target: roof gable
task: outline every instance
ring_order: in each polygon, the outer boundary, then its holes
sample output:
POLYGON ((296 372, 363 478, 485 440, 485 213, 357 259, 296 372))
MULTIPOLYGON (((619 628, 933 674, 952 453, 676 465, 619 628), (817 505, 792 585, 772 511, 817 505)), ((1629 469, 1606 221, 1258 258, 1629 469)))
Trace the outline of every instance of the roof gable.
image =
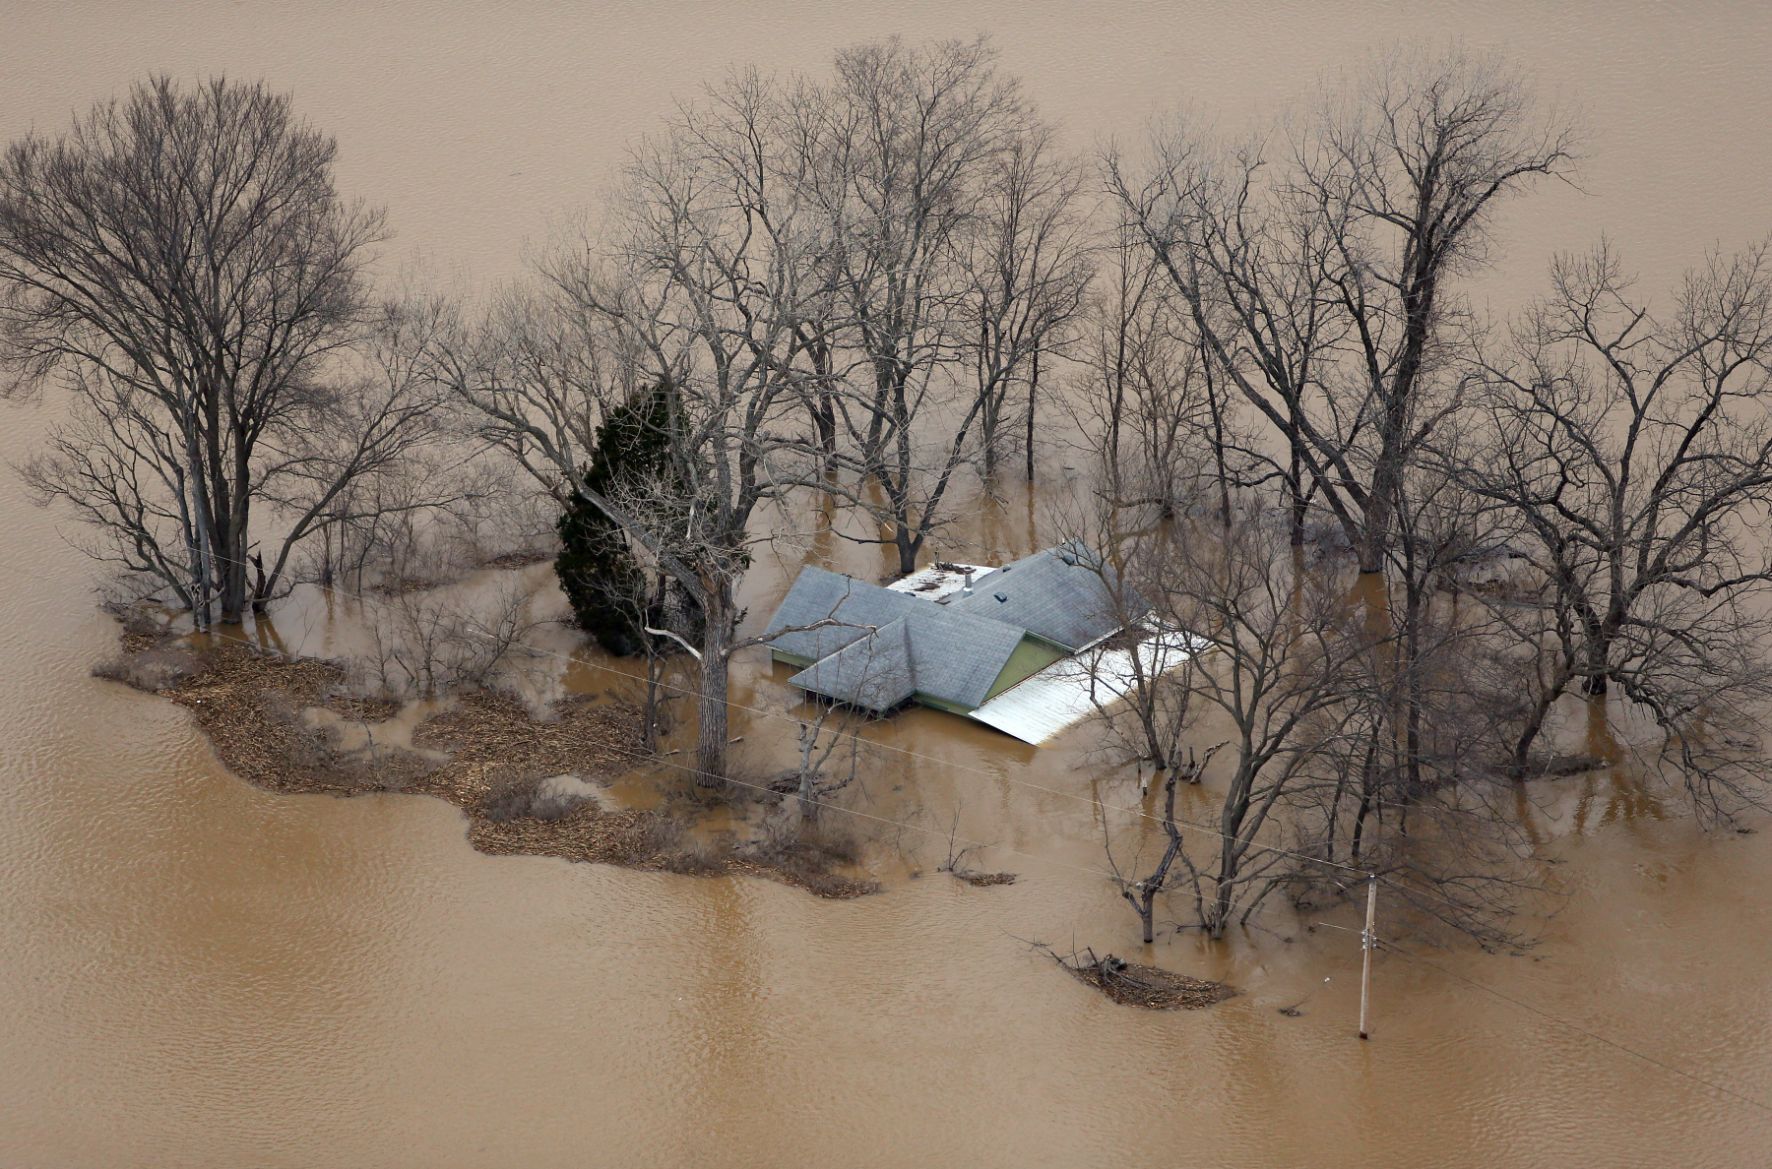
POLYGON ((1042 551, 987 574, 975 581, 971 594, 949 598, 945 603, 950 610, 1017 626, 1039 638, 1073 652, 1113 633, 1148 610, 1148 605, 1132 589, 1119 590, 1117 574, 1090 551, 1073 542, 1042 551))
POLYGON ((915 691, 915 670, 907 624, 910 618, 901 618, 855 639, 845 647, 814 662, 790 679, 790 683, 803 689, 857 707, 877 712, 888 711, 910 698, 915 691))
POLYGON ((792 684, 837 701, 875 711, 886 711, 917 695, 970 710, 984 704, 1017 648, 1028 635, 1072 653, 1109 635, 1149 609, 1129 588, 1117 599, 1118 578, 1081 544, 1071 543, 1049 549, 982 576, 967 595, 932 601, 810 566, 803 569, 771 619, 763 637, 775 651, 811 664, 789 679, 792 684))
POLYGON ((762 634, 772 649, 808 661, 817 661, 840 650, 875 630, 899 619, 929 602, 813 566, 803 568, 762 634))
POLYGON ((915 612, 858 638, 839 651, 817 661, 789 679, 791 684, 829 698, 874 711, 888 710, 916 694, 970 709, 982 704, 1024 636, 1022 629, 946 611, 928 602, 918 602, 915 612))
POLYGON ((908 619, 911 653, 916 667, 915 692, 970 709, 982 704, 1025 634, 1021 628, 997 621, 986 620, 927 603, 908 619))

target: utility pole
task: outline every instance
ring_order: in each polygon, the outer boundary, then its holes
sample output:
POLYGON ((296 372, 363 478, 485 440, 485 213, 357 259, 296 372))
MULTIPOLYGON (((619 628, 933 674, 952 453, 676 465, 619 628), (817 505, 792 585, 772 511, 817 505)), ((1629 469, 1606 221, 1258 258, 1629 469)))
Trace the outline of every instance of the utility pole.
POLYGON ((1372 953, 1376 946, 1375 925, 1375 913, 1378 882, 1376 873, 1369 875, 1365 925, 1362 935, 1363 964, 1360 1001, 1359 1038, 1366 1041, 1369 1037, 1369 999, 1372 953))

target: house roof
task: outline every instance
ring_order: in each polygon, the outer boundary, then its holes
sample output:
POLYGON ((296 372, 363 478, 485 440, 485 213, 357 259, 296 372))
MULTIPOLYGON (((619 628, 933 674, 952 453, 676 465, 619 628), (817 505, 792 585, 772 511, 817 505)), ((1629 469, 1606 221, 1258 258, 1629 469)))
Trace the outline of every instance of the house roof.
POLYGON ((976 579, 970 595, 951 597, 944 603, 950 610, 1015 625, 1048 642, 1074 652, 1101 639, 1144 615, 1150 606, 1130 588, 1120 591, 1117 573, 1092 552, 1073 541, 1032 555, 976 579))
POLYGON ((1025 634, 1022 629, 999 622, 980 619, 939 606, 926 605, 907 619, 915 668, 915 692, 969 709, 981 705, 1025 634))
POLYGON ((1141 678, 1154 678, 1175 670, 1210 647, 1207 639, 1148 619, 1134 627, 1139 639, 1133 645, 1101 646, 1056 661, 968 713, 968 717, 1031 744, 1040 745, 1091 716, 1098 709, 1133 693, 1141 678))
POLYGON ((811 664, 789 679, 794 686, 858 707, 885 712, 916 694, 971 711, 985 702, 1019 644, 1028 634, 1072 652, 1104 638, 1147 611, 1148 605, 1129 591, 1116 602, 1117 577, 1082 546, 1066 543, 981 576, 969 595, 950 595, 938 601, 869 584, 816 567, 804 568, 765 629, 764 637, 775 651, 811 664))
POLYGON ((877 713, 889 710, 909 699, 915 691, 914 668, 907 623, 913 618, 902 618, 856 639, 840 650, 818 660, 790 679, 790 683, 808 691, 877 713))
POLYGON ((811 665, 790 679, 791 684, 839 701, 877 711, 887 710, 918 694, 970 710, 982 704, 1025 634, 1019 627, 948 611, 929 602, 918 602, 912 612, 811 665))
POLYGON ((879 629, 928 604, 908 594, 897 592, 812 566, 803 568, 763 634, 776 651, 807 661, 819 661, 869 634, 870 629, 879 629))

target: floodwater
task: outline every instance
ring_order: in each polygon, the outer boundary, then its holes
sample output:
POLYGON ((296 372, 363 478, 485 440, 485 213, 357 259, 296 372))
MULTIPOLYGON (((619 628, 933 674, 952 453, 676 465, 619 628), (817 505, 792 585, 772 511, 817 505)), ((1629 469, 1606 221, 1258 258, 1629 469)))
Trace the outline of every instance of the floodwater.
MULTIPOLYGON (((180 709, 87 675, 115 634, 89 602, 93 570, 8 478, 1 483, 0 637, 0 1169, 91 1166, 870 1165, 1762 1166, 1772 1161, 1772 831, 1708 836, 1608 775, 1545 790, 1536 821, 1567 897, 1525 957, 1458 947, 1376 962, 1374 1041, 1355 1040, 1359 954, 1350 916, 1263 911, 1258 928, 1213 948, 1190 936, 1138 947, 1135 920, 1103 878, 1102 826, 1088 800, 1135 802, 1136 780, 1066 746, 1039 752, 931 711, 911 711, 881 733, 896 748, 855 801, 886 891, 843 904, 753 879, 696 879, 472 852, 457 811, 433 799, 272 796, 227 776, 180 709), (1152 1014, 1112 1005, 1058 972, 1027 940, 1101 948, 1235 984, 1244 993, 1211 1011, 1152 1014), (937 873, 949 828, 992 844, 981 862, 1022 875, 1014 886, 974 890, 937 873)), ((477 282, 512 274, 524 240, 594 193, 626 137, 727 62, 813 67, 835 44, 867 35, 993 32, 1035 96, 1083 143, 1185 100, 1236 120, 1282 107, 1323 68, 1375 42, 1452 34, 1513 49, 1592 129, 1582 188, 1549 190, 1510 215, 1486 294, 1501 311, 1535 291, 1547 253, 1608 234, 1656 289, 1714 244, 1733 248, 1771 229, 1772 95, 1762 80, 1772 21, 1747 6, 1570 5, 1553 17, 1535 6, 1284 4, 1257 15, 1233 5, 814 5, 773 0, 743 19, 724 6, 604 4, 568 15, 540 5, 66 5, 7 12, 0 50, 0 137, 45 127, 150 69, 264 74, 341 139, 344 186, 388 206, 401 235, 388 261, 477 282)), ((966 553, 1009 555, 1034 545, 1024 509, 976 508, 966 553)), ((319 604, 294 604, 277 625, 292 645, 324 648, 333 633, 319 604)), ((792 723, 760 714, 740 728, 759 765, 791 746, 792 723)), ((764 662, 739 678, 735 700, 780 712, 787 696, 764 662)), ((0 458, 22 458, 43 419, 24 409, 0 415, 0 458)), ((765 560, 746 588, 753 624, 765 614, 789 567, 765 560)), ((594 689, 608 678, 592 661, 567 680, 594 689)))

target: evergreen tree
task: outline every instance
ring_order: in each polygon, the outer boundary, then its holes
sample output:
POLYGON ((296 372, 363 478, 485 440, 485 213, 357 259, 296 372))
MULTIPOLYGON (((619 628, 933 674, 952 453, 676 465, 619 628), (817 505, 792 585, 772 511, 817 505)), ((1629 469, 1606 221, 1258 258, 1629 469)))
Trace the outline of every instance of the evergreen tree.
MULTIPOLYGON (((641 652, 645 646, 643 630, 662 600, 649 594, 647 577, 618 527, 576 490, 557 524, 562 546, 554 567, 578 623, 609 653, 624 656, 641 652)), ((596 431, 594 451, 582 486, 606 497, 620 497, 624 488, 669 476, 670 391, 662 382, 611 411, 596 431)))

